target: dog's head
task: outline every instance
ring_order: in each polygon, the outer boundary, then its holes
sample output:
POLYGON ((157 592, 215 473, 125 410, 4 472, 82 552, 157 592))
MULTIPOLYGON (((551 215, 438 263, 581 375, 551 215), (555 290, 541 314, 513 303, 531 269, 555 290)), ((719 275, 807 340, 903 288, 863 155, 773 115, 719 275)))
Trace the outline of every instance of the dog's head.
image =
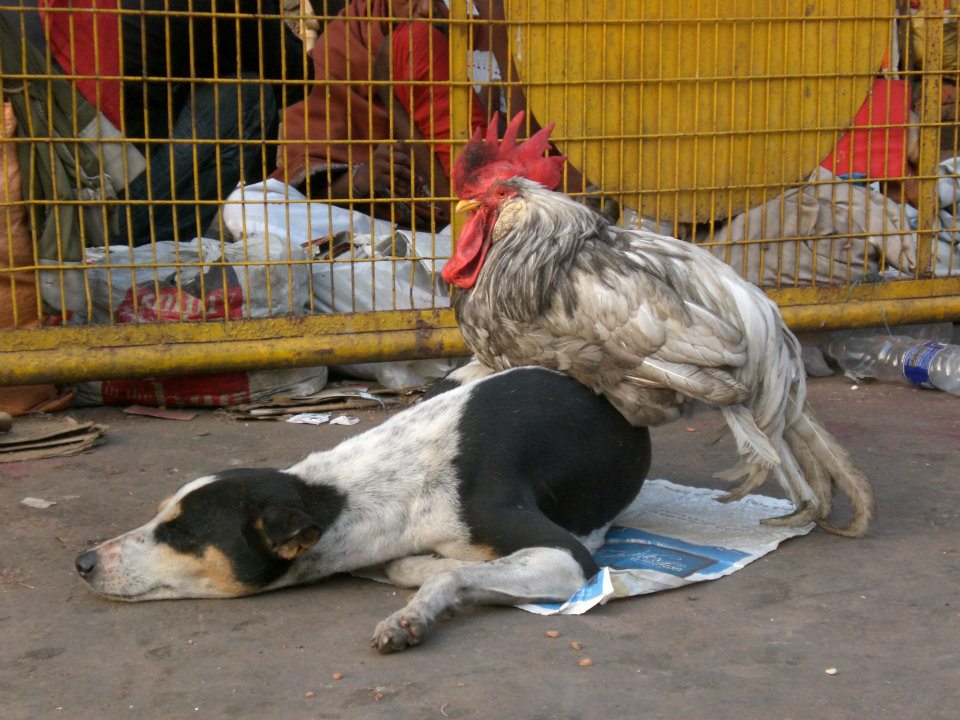
POLYGON ((333 487, 308 485, 294 475, 282 471, 266 469, 234 469, 192 481, 161 503, 158 514, 148 523, 78 555, 75 568, 94 591, 112 599, 130 601, 193 597, 233 597, 254 593, 279 584, 299 556, 314 545, 344 507, 345 497, 333 487))

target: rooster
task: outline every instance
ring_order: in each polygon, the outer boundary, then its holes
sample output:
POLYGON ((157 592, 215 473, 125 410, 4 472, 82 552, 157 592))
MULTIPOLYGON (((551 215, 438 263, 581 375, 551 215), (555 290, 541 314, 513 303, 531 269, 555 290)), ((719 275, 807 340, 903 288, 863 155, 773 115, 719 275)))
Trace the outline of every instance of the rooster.
POLYGON ((814 521, 835 534, 857 537, 864 535, 874 515, 873 491, 867 478, 856 468, 848 454, 817 420, 806 400, 805 377, 798 340, 786 326, 774 302, 714 256, 693 244, 647 231, 621 228, 565 194, 553 191, 561 180, 565 157, 545 157, 551 124, 518 145, 522 114, 515 116, 498 144, 496 117, 483 137, 478 130, 456 160, 453 185, 460 199, 457 210, 471 212, 460 234, 455 253, 443 269, 443 279, 456 287, 453 302, 464 340, 481 364, 494 371, 521 365, 540 365, 568 374, 604 396, 634 425, 656 425, 672 421, 701 406, 718 409, 733 435, 741 460, 718 478, 743 481, 722 499, 736 500, 760 487, 772 473, 796 508, 792 514, 764 521, 770 524, 799 526, 814 521), (852 513, 846 525, 836 526, 827 520, 836 490, 848 496, 852 513))

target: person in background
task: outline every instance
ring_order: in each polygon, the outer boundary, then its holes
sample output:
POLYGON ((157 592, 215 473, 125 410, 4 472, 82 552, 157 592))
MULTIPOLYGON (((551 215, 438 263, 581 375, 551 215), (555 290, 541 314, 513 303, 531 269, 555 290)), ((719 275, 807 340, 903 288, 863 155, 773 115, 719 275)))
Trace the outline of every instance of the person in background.
POLYGON ((221 202, 237 184, 259 181, 273 164, 271 140, 276 137, 281 108, 304 99, 313 70, 303 42, 295 30, 312 39, 318 26, 309 2, 270 0, 41 0, 40 7, 51 55, 66 73, 75 76, 78 89, 145 157, 145 170, 136 177, 126 177, 125 199, 110 241, 137 246, 160 240, 188 240, 204 233, 215 219, 221 202))
MULTIPOLYGON (((438 229, 449 222, 448 203, 428 200, 449 195, 450 155, 450 108, 449 77, 449 43, 441 25, 448 16, 445 4, 436 0, 351 0, 338 18, 329 22, 311 51, 317 82, 306 101, 286 108, 281 135, 282 145, 273 177, 304 191, 314 200, 369 202, 369 214, 395 220, 401 225, 438 229), (400 100, 399 108, 391 108, 389 84, 400 100), (379 203, 370 201, 393 197, 401 202, 379 203), (427 139, 427 144, 406 142, 412 139, 427 139)), ((471 96, 471 127, 486 127, 487 113, 476 93, 471 96)))
MULTIPOLYGON (((329 22, 312 51, 316 84, 306 101, 287 107, 281 132, 282 147, 273 177, 293 186, 312 198, 357 208, 408 227, 438 230, 449 222, 449 203, 441 200, 451 194, 449 59, 450 47, 444 24, 449 17, 448 4, 439 0, 352 0, 338 18, 329 22)), ((473 64, 474 91, 470 95, 470 129, 485 128, 494 111, 501 111, 501 123, 527 105, 513 63, 509 61, 503 0, 452 0, 465 3, 476 21, 468 64, 473 64), (502 92, 499 86, 503 71, 513 91, 502 92)), ((564 187, 570 192, 584 192, 585 180, 576 169, 568 165, 564 187)), ((535 119, 528 113, 530 133, 540 129, 535 119)))

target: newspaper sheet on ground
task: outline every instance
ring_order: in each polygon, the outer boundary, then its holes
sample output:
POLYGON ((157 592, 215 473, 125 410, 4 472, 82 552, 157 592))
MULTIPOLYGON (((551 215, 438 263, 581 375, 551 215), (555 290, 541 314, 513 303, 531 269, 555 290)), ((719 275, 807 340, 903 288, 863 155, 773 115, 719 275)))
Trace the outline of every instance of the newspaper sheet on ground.
POLYGON ((810 532, 815 524, 796 528, 761 526, 760 519, 791 513, 794 508, 789 501, 751 494, 739 501, 724 504, 716 501, 723 491, 679 485, 665 480, 650 480, 645 482, 638 497, 617 519, 608 533, 604 544, 593 556, 602 570, 564 603, 526 604, 518 607, 540 615, 581 614, 593 607, 613 599, 655 592, 728 575, 775 549, 783 540, 810 532))

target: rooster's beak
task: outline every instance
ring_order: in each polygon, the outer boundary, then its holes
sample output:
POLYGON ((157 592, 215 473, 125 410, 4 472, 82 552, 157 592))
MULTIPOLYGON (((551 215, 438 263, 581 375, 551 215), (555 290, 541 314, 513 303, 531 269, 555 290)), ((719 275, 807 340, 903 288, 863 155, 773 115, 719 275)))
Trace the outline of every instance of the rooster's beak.
POLYGON ((480 206, 480 202, 472 199, 464 199, 459 201, 455 209, 457 213, 469 212, 474 210, 480 206))

